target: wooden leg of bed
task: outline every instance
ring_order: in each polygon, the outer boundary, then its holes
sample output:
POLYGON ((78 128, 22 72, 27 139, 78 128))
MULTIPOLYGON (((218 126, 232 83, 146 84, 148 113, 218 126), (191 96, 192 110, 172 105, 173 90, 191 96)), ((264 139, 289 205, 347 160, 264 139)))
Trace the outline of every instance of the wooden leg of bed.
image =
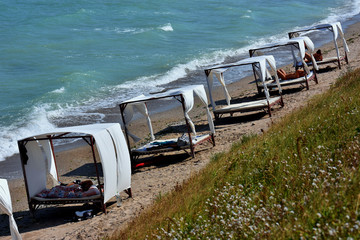
POLYGON ((126 192, 131 199, 132 197, 132 193, 131 188, 129 188, 125 190, 125 194, 126 192))
POLYGON ((103 203, 102 201, 101 206, 102 204, 102 209, 105 214, 107 214, 106 203, 103 203))
POLYGON ((258 87, 257 88, 258 94, 261 95, 262 93, 261 89, 258 87))
POLYGON ((36 209, 36 205, 32 203, 29 203, 29 208, 31 216, 35 219, 36 219, 35 211, 36 209))
POLYGON ((315 70, 314 68, 313 72, 314 70, 314 80, 316 84, 318 84, 318 80, 316 71, 315 70))
POLYGON ((272 117, 271 108, 272 107, 268 106, 268 111, 269 117, 272 117))
POLYGON ((191 149, 191 152, 192 158, 195 158, 195 150, 193 146, 191 149))

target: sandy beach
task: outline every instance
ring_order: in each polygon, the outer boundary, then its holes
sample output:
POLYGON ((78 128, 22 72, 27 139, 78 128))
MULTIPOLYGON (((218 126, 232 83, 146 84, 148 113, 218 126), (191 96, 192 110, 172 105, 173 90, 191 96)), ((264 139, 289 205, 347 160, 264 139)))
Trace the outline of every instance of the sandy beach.
MULTIPOLYGON (((132 176, 132 188, 133 198, 129 198, 124 192, 122 196, 122 206, 117 208, 115 198, 107 206, 108 214, 99 212, 91 219, 77 222, 73 221, 74 211, 86 209, 86 206, 60 206, 41 209, 37 210, 37 220, 33 219, 29 214, 24 183, 22 179, 18 179, 9 181, 15 219, 23 239, 97 239, 112 235, 118 228, 126 228, 127 223, 142 212, 142 210, 149 206, 160 196, 170 191, 175 187, 206 166, 215 153, 228 150, 234 142, 238 141, 243 136, 247 134, 260 134, 268 129, 275 122, 280 120, 286 115, 306 105, 309 99, 328 90, 338 77, 350 70, 360 67, 360 23, 355 23, 346 29, 345 35, 347 39, 350 51, 349 56, 349 64, 342 63, 342 68, 338 69, 333 63, 330 67, 320 66, 321 71, 317 74, 319 83, 310 82, 310 90, 293 86, 284 88, 283 95, 285 107, 274 106, 272 118, 262 111, 251 114, 236 114, 232 117, 225 117, 215 122, 216 132, 215 139, 216 143, 215 147, 207 143, 196 149, 195 158, 191 158, 188 154, 181 152, 166 154, 155 157, 156 162, 135 170, 132 176)), ((92 159, 90 150, 86 145, 66 151, 57 152, 58 166, 61 181, 70 182, 76 179, 95 179, 94 170, 90 167, 92 159)), ((152 115, 154 131, 158 134, 166 134, 170 136, 178 136, 184 127, 184 122, 182 112, 178 107, 168 111, 152 115)), ((248 84, 254 79, 250 78, 232 83, 228 88, 233 99, 253 96, 257 94, 255 84, 248 84)), ((194 123, 201 126, 199 132, 207 131, 206 122, 206 117, 203 113, 203 109, 196 104, 191 114, 194 123)), ((2 214, 0 218, 2 223, 0 230, 0 239, 11 239, 7 215, 2 214)), ((135 133, 147 133, 145 122, 139 120, 131 125, 135 133)), ((326 56, 336 56, 333 43, 321 47, 326 56)), ((114 109, 108 111, 114 119, 119 117, 119 108, 114 109)), ((223 99, 223 91, 217 88, 214 99, 223 99)))

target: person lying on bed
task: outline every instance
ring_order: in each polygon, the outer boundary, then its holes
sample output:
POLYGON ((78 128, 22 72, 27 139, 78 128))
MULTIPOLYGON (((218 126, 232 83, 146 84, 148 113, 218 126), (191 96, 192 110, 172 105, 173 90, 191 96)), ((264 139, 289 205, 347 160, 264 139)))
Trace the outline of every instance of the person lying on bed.
POLYGON ((286 80, 299 78, 305 76, 305 74, 304 70, 300 69, 297 70, 293 73, 286 73, 284 69, 278 69, 277 72, 278 77, 282 79, 282 80, 286 80))
POLYGON ((79 198, 91 196, 95 195, 99 195, 100 193, 99 189, 95 186, 91 180, 86 180, 76 184, 72 183, 65 186, 61 186, 61 185, 56 186, 51 189, 46 189, 42 191, 38 194, 36 195, 37 197, 48 198, 79 198))
MULTIPOLYGON (((315 60, 318 61, 322 61, 323 59, 322 53, 320 49, 319 48, 317 52, 313 54, 315 60)), ((305 62, 312 62, 312 59, 310 54, 309 53, 305 53, 305 62)))

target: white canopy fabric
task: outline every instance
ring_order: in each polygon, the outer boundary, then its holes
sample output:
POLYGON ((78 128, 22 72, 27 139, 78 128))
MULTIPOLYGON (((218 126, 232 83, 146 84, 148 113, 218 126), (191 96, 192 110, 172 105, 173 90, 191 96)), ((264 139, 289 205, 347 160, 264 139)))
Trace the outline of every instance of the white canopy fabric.
MULTIPOLYGON (((153 130, 151 124, 150 118, 146 107, 145 102, 156 99, 170 97, 175 97, 181 95, 183 96, 185 109, 184 114, 185 117, 189 123, 193 133, 196 135, 195 127, 192 121, 189 116, 189 111, 193 108, 194 102, 194 94, 196 94, 204 105, 206 109, 207 113, 207 117, 211 133, 215 133, 215 129, 212 117, 210 112, 208 108, 208 102, 206 93, 203 85, 192 85, 184 87, 170 90, 164 92, 155 94, 147 95, 141 95, 123 102, 120 104, 127 104, 127 105, 124 111, 125 123, 126 128, 133 119, 134 111, 134 107, 139 110, 142 109, 141 112, 147 118, 148 122, 148 126, 153 140, 155 139, 153 134, 153 130)), ((130 136, 136 141, 137 137, 127 131, 130 136)))
POLYGON ((339 36, 342 38, 344 48, 347 53, 350 52, 345 38, 341 23, 339 22, 334 22, 336 23, 324 24, 316 25, 311 27, 300 29, 302 30, 298 30, 295 32, 302 32, 314 30, 326 29, 330 30, 333 34, 333 39, 337 54, 337 57, 340 58, 340 55, 337 42, 336 40, 337 40, 339 36))
MULTIPOLYGON (((151 121, 146 104, 143 102, 137 102, 139 103, 134 103, 127 106, 124 116, 126 124, 126 126, 122 126, 123 128, 125 127, 127 128, 129 124, 133 119, 134 111, 134 109, 137 109, 147 120, 148 127, 150 131, 150 135, 152 140, 155 140, 155 136, 154 135, 151 121)), ((136 142, 137 142, 141 140, 140 138, 133 134, 129 131, 126 132, 132 137, 132 139, 136 142)), ((142 94, 136 98, 142 98, 146 96, 142 94)), ((135 98, 131 99, 134 100, 135 98)))
POLYGON ((250 51, 258 50, 261 49, 272 48, 294 44, 298 45, 299 49, 298 48, 298 53, 296 56, 295 51, 292 47, 292 54, 294 61, 294 63, 295 67, 298 62, 302 62, 303 65, 306 72, 309 74, 310 71, 304 59, 306 50, 305 45, 306 43, 307 48, 309 51, 313 61, 315 63, 314 66, 315 69, 318 70, 318 67, 315 60, 313 56, 314 49, 314 45, 310 38, 306 36, 301 36, 303 37, 299 37, 274 43, 267 44, 262 46, 257 49, 251 49, 250 51))
MULTIPOLYGON (((67 133, 77 133, 91 135, 95 140, 95 144, 99 154, 104 176, 104 203, 123 190, 130 188, 131 182, 131 170, 130 157, 127 146, 126 140, 118 123, 108 123, 104 124, 98 124, 78 126, 54 129, 52 132, 39 134, 29 138, 36 139, 47 138, 48 135, 67 133)), ((25 167, 28 189, 30 198, 34 196, 42 190, 46 188, 46 179, 47 173, 50 173, 55 180, 58 180, 54 157, 50 145, 50 140, 39 140, 35 141, 28 141, 26 145, 28 160, 25 167)))
POLYGON ((336 40, 338 37, 340 35, 343 41, 343 44, 346 52, 350 52, 350 51, 347 44, 342 27, 340 22, 336 22, 329 25, 332 25, 333 33, 334 38, 337 51, 338 51, 338 47, 336 41, 336 40))
POLYGON ((309 50, 311 58, 312 58, 313 65, 316 70, 319 70, 318 66, 315 59, 313 55, 314 50, 315 52, 315 48, 314 44, 309 37, 305 36, 300 37, 290 39, 298 42, 301 50, 301 61, 304 65, 304 66, 308 74, 309 72, 308 67, 304 60, 305 54, 306 48, 307 48, 309 50), (302 40, 303 44, 300 44, 302 40), (304 47, 304 49, 302 49, 302 47, 303 45, 304 47), (305 49, 305 45, 306 47, 305 49))
POLYGON ((11 235, 13 240, 21 240, 22 238, 18 230, 17 225, 14 218, 12 210, 12 205, 10 193, 7 180, 5 179, 0 179, 0 208, 3 212, 9 216, 9 222, 11 235))
POLYGON ((211 103, 213 109, 215 109, 216 105, 212 97, 213 83, 213 75, 215 75, 225 90, 225 97, 227 101, 227 105, 230 105, 230 96, 228 96, 228 91, 224 79, 223 73, 227 70, 232 67, 247 65, 257 64, 259 67, 259 71, 256 72, 259 78, 263 83, 265 95, 268 100, 270 99, 269 93, 265 83, 267 77, 270 77, 270 74, 268 70, 267 63, 274 72, 275 80, 278 86, 280 93, 282 91, 276 71, 276 61, 272 55, 265 55, 261 56, 253 57, 241 60, 237 62, 230 64, 226 64, 214 66, 205 70, 211 70, 207 77, 207 81, 209 89, 209 95, 211 103))

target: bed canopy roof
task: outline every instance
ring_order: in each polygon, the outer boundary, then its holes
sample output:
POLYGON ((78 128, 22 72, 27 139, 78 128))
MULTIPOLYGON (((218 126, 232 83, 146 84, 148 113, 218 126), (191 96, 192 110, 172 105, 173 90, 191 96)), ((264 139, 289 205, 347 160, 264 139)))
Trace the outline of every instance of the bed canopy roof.
POLYGON ((138 110, 140 113, 146 117, 152 140, 156 140, 155 139, 151 122, 146 104, 148 101, 164 99, 169 98, 174 98, 179 101, 183 104, 184 116, 191 128, 191 131, 196 135, 195 127, 192 121, 189 116, 189 112, 190 112, 194 105, 194 94, 198 96, 201 101, 206 109, 209 126, 212 133, 216 132, 215 131, 213 120, 211 114, 208 108, 208 102, 206 93, 203 85, 192 85, 184 87, 168 90, 164 92, 154 94, 146 95, 141 95, 128 100, 121 103, 120 105, 123 115, 123 121, 126 129, 127 134, 136 142, 141 139, 129 132, 127 128, 129 124, 133 119, 134 109, 138 110))
POLYGON ((338 58, 340 58, 339 47, 338 49, 337 38, 341 38, 343 43, 345 54, 349 52, 350 52, 345 38, 341 23, 340 22, 336 22, 334 23, 326 24, 322 24, 309 27, 298 30, 291 32, 288 33, 290 39, 292 39, 297 36, 301 33, 303 33, 311 31, 324 30, 328 30, 332 32, 333 39, 337 55, 338 58))
POLYGON ((336 41, 339 37, 342 39, 344 46, 346 52, 350 52, 345 38, 341 23, 339 22, 334 22, 336 23, 322 24, 321 24, 305 28, 291 32, 288 33, 290 38, 291 38, 295 37, 297 33, 302 33, 310 31, 323 30, 328 30, 332 32, 333 34, 333 39, 336 41))
POLYGON ((217 65, 210 68, 204 70, 207 77, 207 81, 209 89, 209 95, 212 107, 215 109, 216 105, 212 97, 213 79, 214 74, 218 80, 221 84, 223 88, 227 105, 230 105, 231 96, 229 95, 224 79, 224 72, 228 70, 229 68, 243 66, 248 65, 252 65, 255 77, 260 80, 263 84, 266 98, 269 100, 270 96, 267 88, 265 82, 267 78, 271 78, 271 75, 268 70, 267 65, 273 70, 276 82, 278 86, 279 91, 281 94, 281 88, 278 77, 276 73, 276 61, 272 55, 265 55, 261 56, 258 56, 245 59, 239 61, 234 63, 228 64, 217 65))
POLYGON ((12 239, 16 240, 20 240, 22 239, 17 227, 17 225, 14 218, 12 210, 12 203, 9 189, 7 180, 5 179, 0 179, 0 208, 3 212, 9 216, 9 223, 12 239))
POLYGON ((257 48, 251 49, 249 51, 250 57, 254 56, 255 52, 262 50, 280 47, 287 46, 291 46, 291 50, 294 62, 294 66, 296 66, 298 62, 302 63, 306 72, 308 73, 310 72, 306 63, 304 59, 306 50, 307 48, 309 51, 310 56, 311 54, 312 62, 314 63, 314 67, 317 71, 318 70, 318 66, 317 65, 314 56, 313 58, 313 53, 315 49, 314 44, 309 37, 305 36, 301 36, 303 37, 298 37, 273 43, 267 44, 257 48), (294 48, 298 49, 298 53, 297 55, 294 48))
POLYGON ((68 138, 72 139, 81 138, 85 140, 88 144, 97 148, 102 166, 104 178, 104 203, 114 196, 122 191, 130 188, 131 182, 131 172, 130 157, 128 151, 126 142, 119 123, 107 123, 105 124, 98 124, 78 126, 63 128, 58 128, 46 133, 42 133, 19 140, 18 141, 21 159, 23 164, 24 176, 26 180, 27 192, 29 199, 41 191, 46 188, 46 180, 47 174, 50 174, 54 180, 58 181, 58 174, 55 161, 52 141, 55 139, 64 139, 68 138))

